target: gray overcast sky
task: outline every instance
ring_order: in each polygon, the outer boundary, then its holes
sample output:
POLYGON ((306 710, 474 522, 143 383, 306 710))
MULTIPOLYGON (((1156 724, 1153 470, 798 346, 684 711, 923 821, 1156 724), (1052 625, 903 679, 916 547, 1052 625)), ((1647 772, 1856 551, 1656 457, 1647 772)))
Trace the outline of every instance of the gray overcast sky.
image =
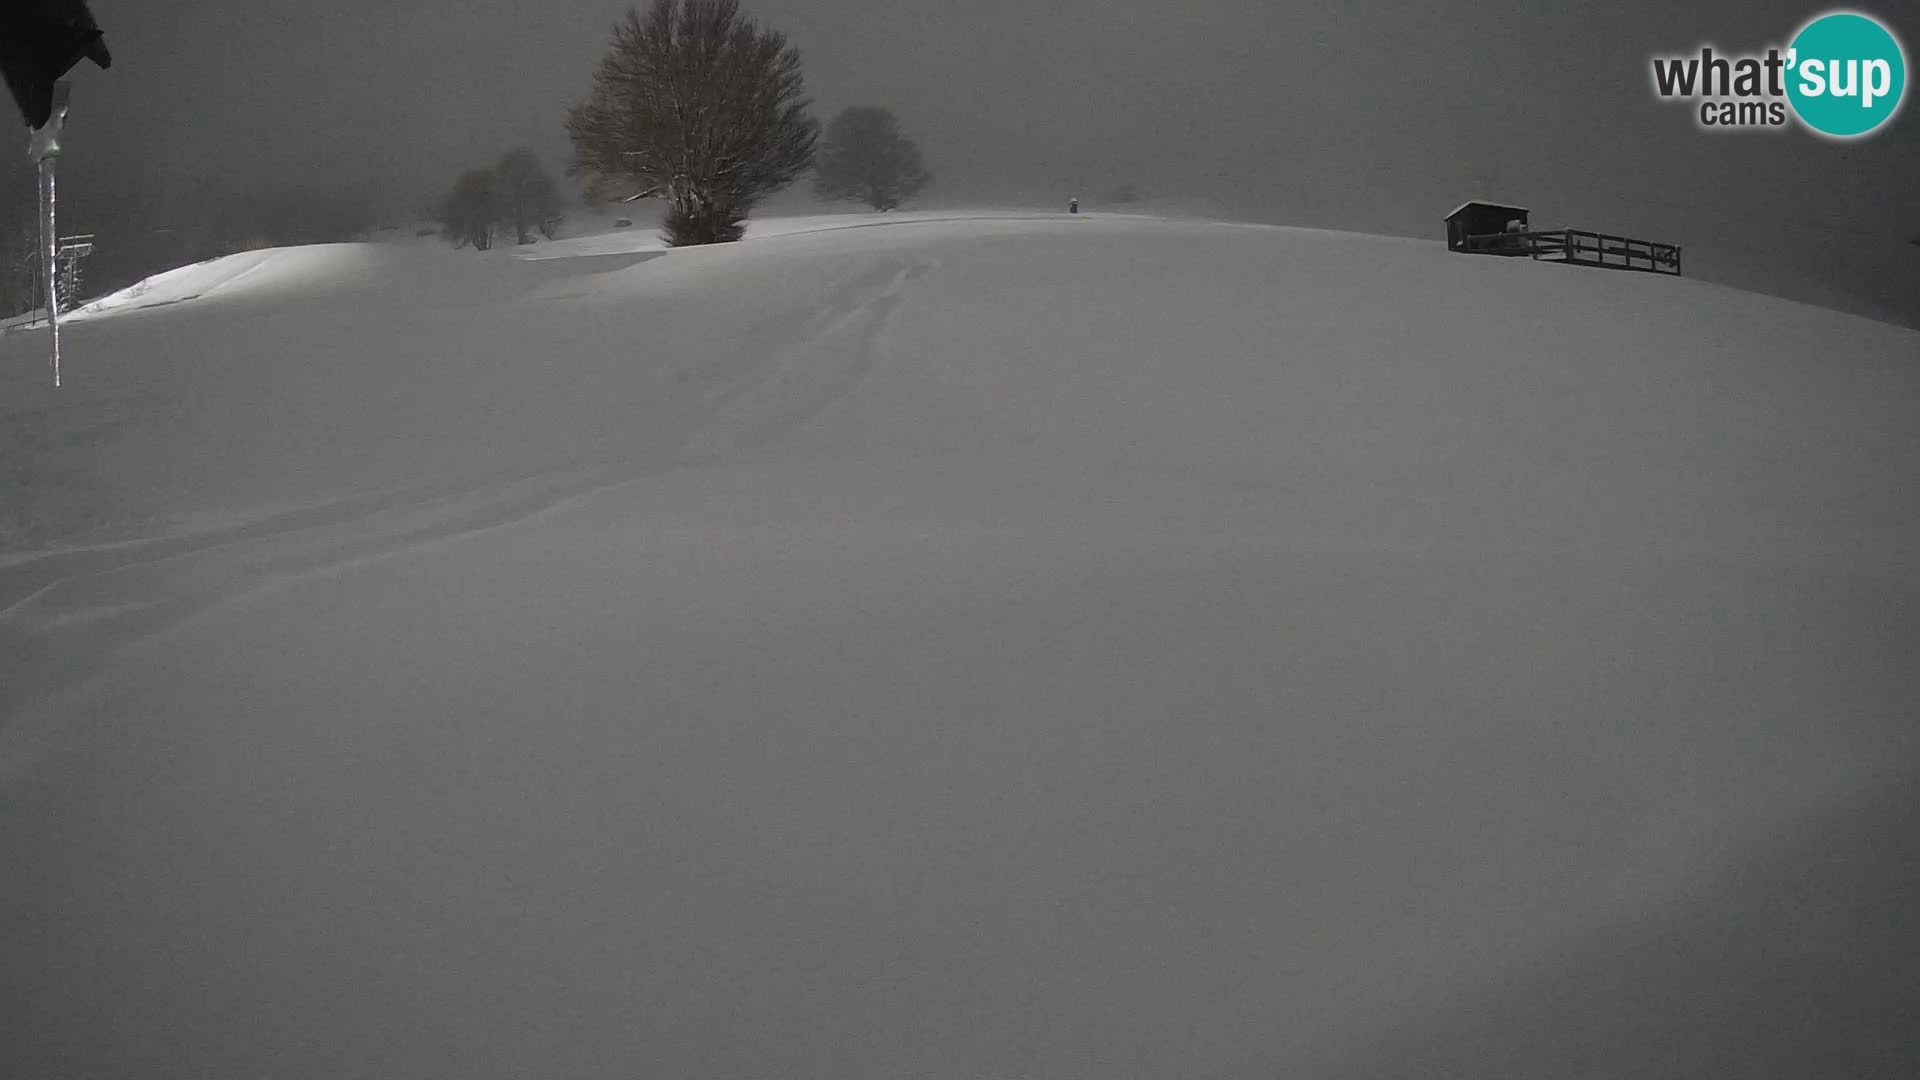
MULTIPOLYGON (((799 45, 820 114, 854 103, 882 103, 898 111, 939 175, 939 200, 1062 200, 1133 181, 1150 194, 1210 201, 1221 211, 1270 220, 1421 232, 1460 199, 1484 192, 1531 203, 1550 223, 1655 230, 1692 244, 1704 234, 1788 222, 1801 229, 1920 234, 1920 112, 1910 106, 1890 131, 1856 145, 1825 144, 1800 131, 1708 136, 1696 130, 1684 105, 1656 103, 1649 89, 1648 56, 1713 43, 1731 51, 1776 45, 1823 6, 1815 0, 1375 0, 1365 3, 1275 0, 830 0, 750 0, 746 8, 799 45)), ((525 143, 560 165, 566 153, 562 111, 584 94, 622 0, 92 0, 116 57, 113 70, 80 72, 69 168, 108 170, 161 187, 201 174, 375 182, 418 204, 463 169, 525 143)), ((1920 38, 1920 6, 1909 0, 1875 0, 1854 6, 1884 16, 1910 40, 1920 38)))

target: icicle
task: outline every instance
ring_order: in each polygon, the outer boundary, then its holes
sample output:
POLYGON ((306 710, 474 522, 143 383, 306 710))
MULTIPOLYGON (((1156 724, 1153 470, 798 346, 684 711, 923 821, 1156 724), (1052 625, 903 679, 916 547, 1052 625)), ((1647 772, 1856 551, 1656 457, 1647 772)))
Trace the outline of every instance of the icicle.
POLYGON ((60 300, 58 288, 58 239, 56 205, 56 190, 53 157, 41 158, 43 247, 42 254, 51 345, 51 363, 54 388, 61 387, 61 362, 59 328, 60 300))
POLYGON ((38 163, 41 215, 41 255, 47 314, 51 340, 51 361, 54 387, 61 386, 61 368, 59 343, 58 238, 56 209, 55 160, 60 154, 59 138, 68 112, 71 84, 64 79, 54 83, 51 112, 45 124, 33 130, 29 153, 38 163))

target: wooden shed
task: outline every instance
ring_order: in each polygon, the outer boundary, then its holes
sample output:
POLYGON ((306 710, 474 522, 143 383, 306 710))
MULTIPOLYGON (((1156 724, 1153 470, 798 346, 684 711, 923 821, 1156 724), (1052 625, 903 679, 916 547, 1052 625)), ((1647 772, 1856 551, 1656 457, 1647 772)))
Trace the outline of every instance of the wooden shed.
POLYGON ((1507 233, 1509 223, 1517 220, 1520 224, 1518 232, 1530 229, 1529 218, 1530 212, 1527 208, 1476 200, 1465 203, 1446 216, 1448 248, 1453 251, 1466 251, 1466 237, 1507 233))

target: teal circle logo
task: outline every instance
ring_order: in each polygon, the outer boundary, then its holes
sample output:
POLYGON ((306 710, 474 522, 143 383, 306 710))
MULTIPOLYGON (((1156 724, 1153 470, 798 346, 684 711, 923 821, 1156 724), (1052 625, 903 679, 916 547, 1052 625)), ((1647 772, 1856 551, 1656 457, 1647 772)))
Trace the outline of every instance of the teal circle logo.
POLYGON ((1903 48, 1890 30, 1873 18, 1852 12, 1826 14, 1805 25, 1790 45, 1788 97, 1797 116, 1814 131, 1833 138, 1852 138, 1869 134, 1889 122, 1899 110, 1905 95, 1907 67, 1903 48))

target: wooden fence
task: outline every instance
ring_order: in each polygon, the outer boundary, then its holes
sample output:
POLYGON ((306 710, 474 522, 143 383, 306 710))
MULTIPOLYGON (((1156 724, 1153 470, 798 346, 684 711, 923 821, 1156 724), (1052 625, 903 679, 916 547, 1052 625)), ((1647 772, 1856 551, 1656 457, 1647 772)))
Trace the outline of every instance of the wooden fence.
POLYGON ((1466 252, 1513 257, 1525 256, 1542 261, 1551 261, 1583 266, 1640 271, 1678 276, 1683 272, 1680 246, 1572 229, 1485 234, 1466 237, 1463 248, 1466 252))

